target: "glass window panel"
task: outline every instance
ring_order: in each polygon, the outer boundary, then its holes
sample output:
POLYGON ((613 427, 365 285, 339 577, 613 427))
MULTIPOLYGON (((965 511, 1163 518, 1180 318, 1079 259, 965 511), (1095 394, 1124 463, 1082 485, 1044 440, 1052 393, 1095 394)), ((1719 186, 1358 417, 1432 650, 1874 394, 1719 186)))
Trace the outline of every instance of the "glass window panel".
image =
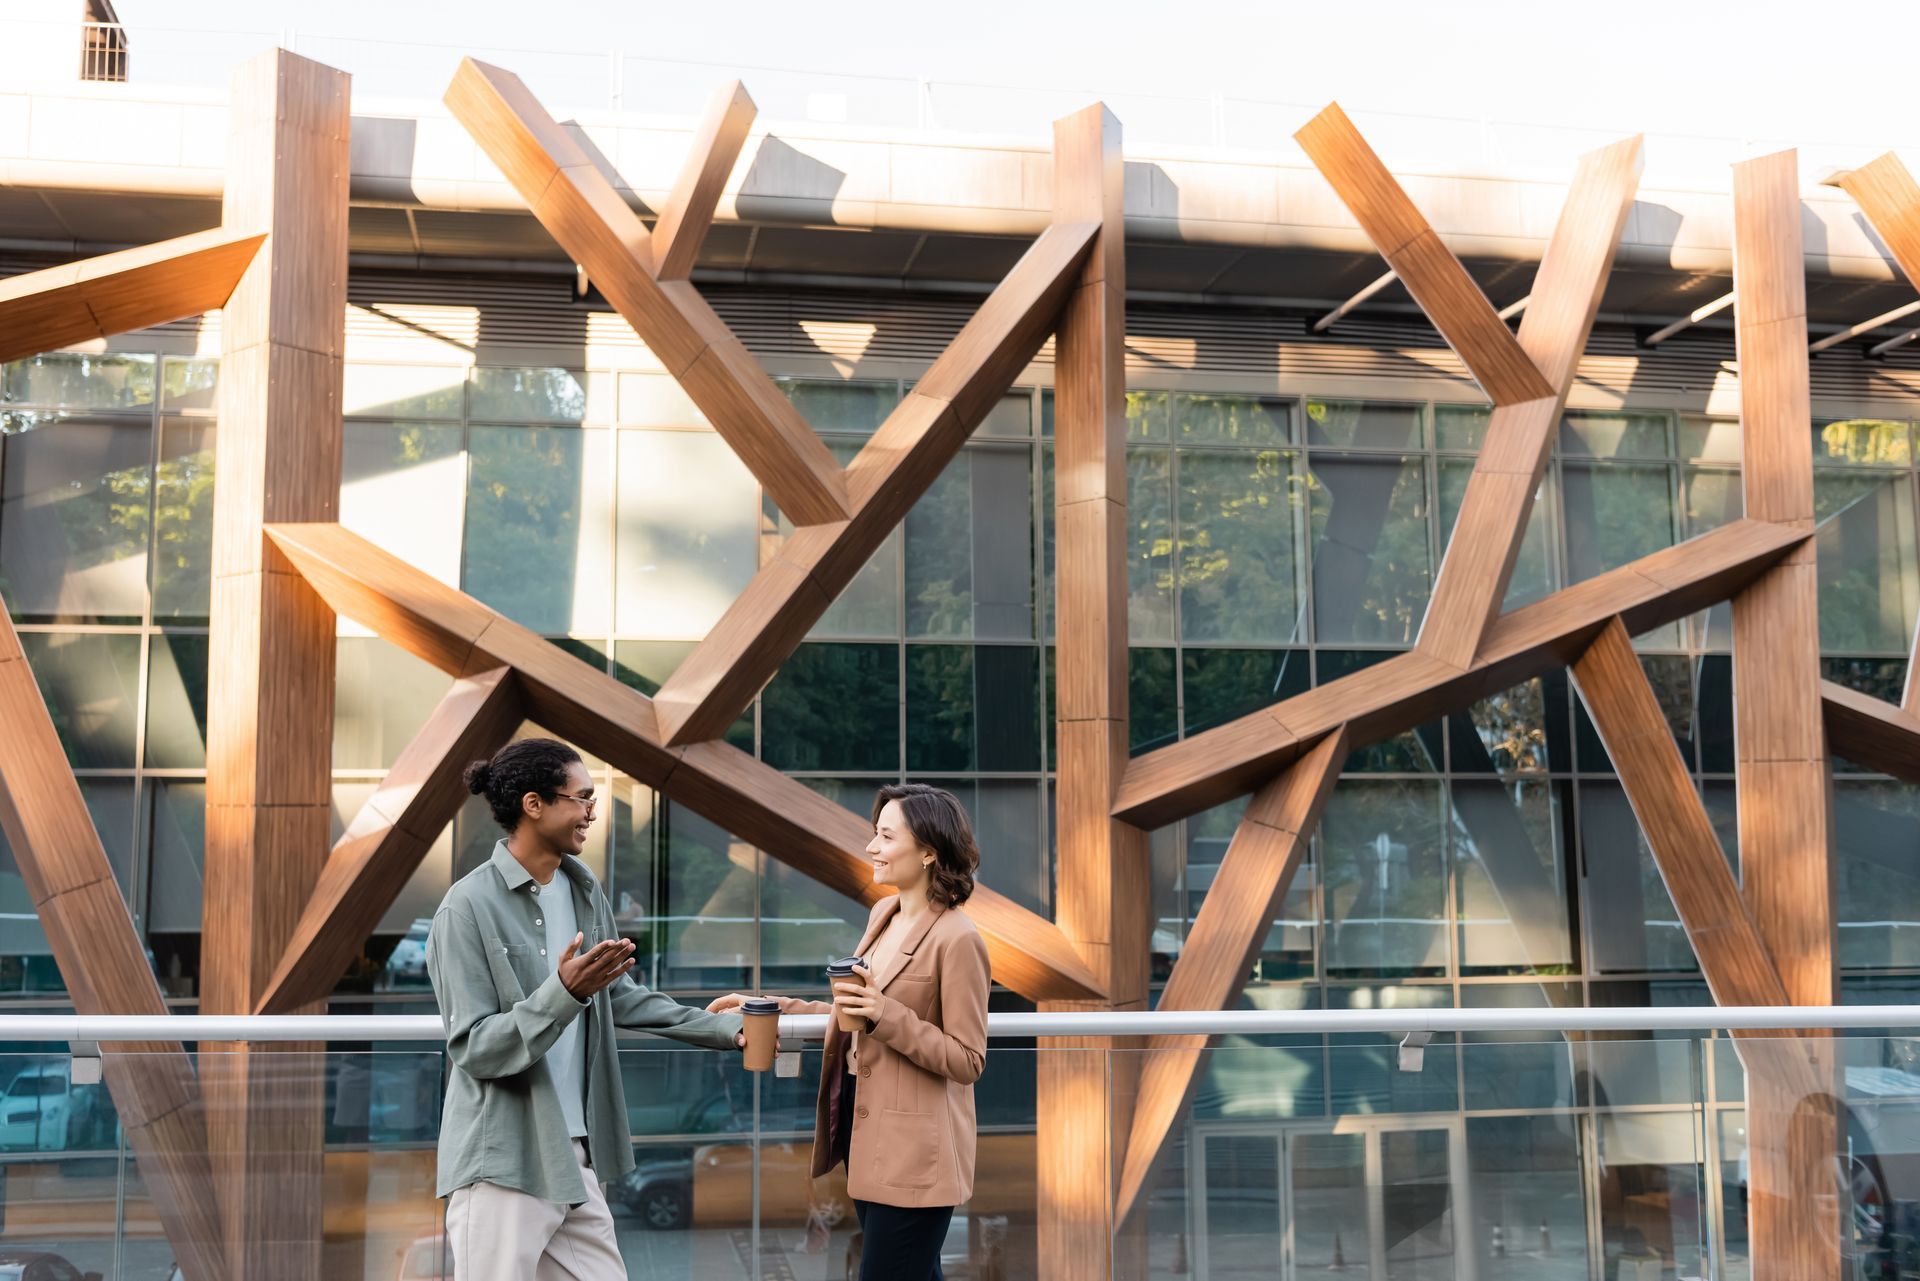
POLYGON ((1290 406, 1287 402, 1267 397, 1177 393, 1171 397, 1171 413, 1175 439, 1182 443, 1278 445, 1292 443, 1290 406))
POLYGON ((144 748, 147 766, 160 768, 204 768, 207 710, 207 678, 209 637, 198 634, 155 634, 150 638, 147 721, 144 748))
POLYGON ((1559 435, 1559 447, 1565 455, 1605 459, 1618 458, 1655 458, 1667 456, 1671 452, 1670 417, 1663 413, 1637 413, 1570 411, 1562 419, 1559 435))
POLYGON ((44 415, 30 430, 17 430, 18 415, 0 440, 0 580, 15 618, 28 621, 137 622, 145 610, 149 526, 151 425, 149 420, 78 419, 44 415))
POLYGON ((132 768, 136 763, 136 714, 140 673, 140 639, 137 635, 26 632, 19 638, 70 763, 77 768, 132 768))
MULTIPOLYGON (((62 992, 68 989, 55 963, 42 923, 4 831, 0 831, 0 992, 62 992)), ((78 785, 122 895, 129 896, 133 877, 134 783, 127 779, 81 778, 78 785)))
MULTIPOLYGON (((343 412, 345 416, 418 419, 460 419, 463 413, 465 388, 468 372, 465 367, 368 364, 348 361, 343 370, 343 412)), ((508 371, 482 371, 495 382, 508 371)))
POLYGON ((969 449, 958 455, 905 517, 907 635, 913 636, 976 637, 984 639, 1027 639, 1032 637, 1032 499, 1029 455, 1004 449, 969 449))
POLYGON ((1011 438, 1026 438, 1032 436, 1033 396, 1032 391, 1016 390, 1005 394, 995 405, 975 433, 976 437, 1011 438))
MULTIPOLYGON (((1242 1122, 1255 1119, 1322 1118, 1326 1113, 1326 1057, 1320 1036, 1263 1039, 1256 1049, 1244 1038, 1227 1037, 1206 1056, 1194 1097, 1193 1116, 1203 1119, 1228 1118, 1242 1122)), ((1280 1010, 1319 1009, 1321 1003, 1317 989, 1294 986, 1266 986, 1249 990, 1240 1007, 1280 1010)), ((1272 1277, 1272 1254, 1269 1249, 1265 1270, 1255 1275, 1272 1277)))
POLYGON ((1129 700, 1131 749, 1134 754, 1168 744, 1178 738, 1178 698, 1175 673, 1175 652, 1171 648, 1134 648, 1129 650, 1129 700))
POLYGON ((1894 781, 1840 780, 1834 783, 1833 802, 1838 889, 1839 964, 1844 967, 1908 967, 1920 965, 1920 874, 1911 853, 1920 846, 1920 788, 1894 781))
MULTIPOLYGON (((1130 449, 1127 454, 1128 482, 1127 517, 1132 543, 1129 552, 1129 637, 1136 643, 1153 641, 1170 642, 1174 637, 1173 610, 1175 572, 1174 543, 1174 501, 1171 454, 1163 450, 1130 449)), ((1054 604, 1052 527, 1054 496, 1049 472, 1044 511, 1048 535, 1048 575, 1046 598, 1049 618, 1054 604)))
MULTIPOLYGON (((1169 440, 1173 394, 1165 391, 1130 389, 1126 394, 1126 433, 1128 440, 1163 442, 1169 440)), ((1046 432, 1052 435, 1052 391, 1047 391, 1044 402, 1047 413, 1046 432)))
MULTIPOLYGON (((1597 1118, 1600 1180, 1598 1191, 1604 1269, 1609 1276, 1699 1276, 1707 1274, 1703 1243, 1704 1191, 1697 1117, 1690 1112, 1654 1113, 1607 1111, 1597 1118)), ((1685 1061, 1675 1066, 1684 1081, 1691 1076, 1685 1061)))
POLYGON ((1417 404, 1402 404, 1374 401, 1310 400, 1304 404, 1309 444, 1395 450, 1421 447, 1423 407, 1417 404))
POLYGON ((1307 653, 1300 650, 1256 650, 1189 648, 1182 652, 1185 706, 1185 733, 1190 736, 1308 690, 1311 686, 1307 653))
MULTIPOLYGON (((148 784, 152 798, 147 922, 149 933, 198 932, 201 927, 204 884, 205 783, 193 780, 159 779, 148 784)), ((191 976, 176 973, 173 978, 191 980, 191 976)), ((177 963, 180 954, 168 951, 177 963)))
POLYGON ((900 765, 898 645, 808 643, 800 646, 765 689, 762 696, 762 756, 774 768, 797 770, 898 770, 900 765))
POLYGON ((1623 791, 1614 783, 1581 782, 1579 813, 1589 911, 1590 943, 1593 967, 1600 972, 1653 972, 1690 971, 1698 968, 1693 950, 1623 791))
POLYGON ((1680 456, 1691 463, 1708 463, 1713 462, 1739 464, 1742 456, 1740 423, 1736 420, 1715 420, 1688 416, 1681 419, 1679 425, 1680 456))
MULTIPOLYGON (((1598 465, 1567 462, 1561 468, 1562 508, 1566 541, 1567 583, 1576 583, 1658 551, 1674 543, 1674 507, 1670 469, 1664 466, 1610 464, 1598 465)), ((1672 645, 1678 642, 1678 625, 1665 625, 1636 637, 1636 645, 1672 645)))
POLYGON ((1821 660, 1822 677, 1872 695, 1884 701, 1896 704, 1901 703, 1906 669, 1906 660, 1881 658, 1858 658, 1823 656, 1821 660))
POLYGON ((144 354, 106 354, 51 352, 7 364, 0 380, 0 402, 92 408, 129 408, 153 404, 155 389, 155 357, 144 354))
MULTIPOLYGON (((1547 596, 1556 588, 1556 559, 1551 551, 1550 534, 1555 522, 1552 515, 1553 487, 1543 479, 1532 502, 1502 610, 1512 610, 1547 596)), ((1439 494, 1442 548, 1449 546, 1474 465, 1466 461, 1440 460, 1439 465, 1439 494)))
POLYGON ((1436 447, 1443 450, 1478 450, 1484 441, 1492 411, 1489 407, 1438 404, 1433 407, 1436 447))
MULTIPOLYGON (((694 641, 647 641, 621 640, 614 643, 613 674, 624 683, 652 698, 695 647, 694 641)), ((754 750, 754 708, 749 704, 727 730, 724 738, 732 745, 750 753, 754 750)))
POLYGON ((1583 1187, 1577 1120, 1572 1116, 1470 1117, 1465 1124, 1471 1207, 1475 1218, 1471 1238, 1478 1263, 1478 1275, 1491 1281, 1549 1281, 1588 1277, 1586 1203, 1583 1187))
POLYGON ((155 480, 154 519, 153 615, 156 621, 203 622, 209 617, 216 429, 210 419, 163 418, 161 424, 159 463, 155 480))
POLYGON ((618 376, 618 418, 621 423, 660 427, 705 424, 709 421, 676 379, 666 374, 624 372, 618 376))
POLYGON ((1567 817, 1566 784, 1535 780, 1507 782, 1457 780, 1452 787, 1453 848, 1459 897, 1460 961, 1463 972, 1568 973, 1574 961, 1568 912, 1570 900, 1562 842, 1567 817))
POLYGON ((1700 770, 1709 773, 1731 773, 1735 768, 1733 725, 1731 658, 1723 655, 1705 655, 1696 660, 1694 678, 1697 700, 1694 731, 1700 754, 1700 770))
POLYGON ((1418 780, 1341 780, 1328 803, 1320 834, 1327 975, 1384 977, 1445 974, 1448 968, 1447 897, 1441 788, 1438 783, 1418 780))
MULTIPOLYGON (((1683 466, 1680 472, 1682 491, 1682 537, 1691 538, 1741 518, 1744 508, 1740 473, 1724 468, 1702 468, 1683 466)), ((1691 619, 1692 633, 1700 647, 1725 650, 1731 645, 1731 610, 1728 602, 1720 602, 1691 619)))
POLYGON ((162 361, 162 381, 161 408, 171 411, 213 411, 217 409, 219 360, 208 358, 165 357, 162 361))
POLYGON ((809 993, 819 999, 831 999, 824 970, 828 962, 851 954, 858 945, 868 918, 868 908, 763 853, 758 926, 762 990, 809 993))
MULTIPOLYGON (((1440 768, 1444 750, 1445 718, 1426 723, 1411 731, 1353 750, 1343 768, 1346 772, 1433 772, 1440 768)), ((1376 650, 1321 650, 1316 655, 1316 684, 1324 686, 1395 656, 1396 651, 1376 650)))
POLYGON ((913 645, 906 652, 907 769, 914 772, 957 770, 1018 771, 1039 769, 1038 650, 1033 647, 913 645))
POLYGON ((1425 462, 1420 458, 1314 455, 1312 462, 1314 621, 1316 637, 1323 643, 1378 643, 1412 645, 1423 619, 1431 583, 1425 462))
MULTIPOLYGON (((901 633, 901 578, 904 535, 902 527, 897 524, 809 632, 810 639, 896 637, 901 633)), ((776 529, 781 540, 791 537, 796 528, 769 497, 762 497, 762 524, 776 529)), ((847 440, 828 441, 828 447, 843 467, 859 453, 860 443, 847 440)))
POLYGON ((1472 704, 1465 713, 1449 717, 1451 769, 1457 773, 1476 774, 1543 773, 1553 769, 1569 770, 1573 763, 1568 749, 1565 676, 1559 672, 1528 681, 1472 704))
POLYGON ((350 421, 344 424, 340 523, 440 581, 450 584, 458 582, 467 478, 461 427, 350 421))
MULTIPOLYGON (((1397 1064, 1397 1036, 1372 1033, 1350 1033, 1329 1035, 1329 1103, 1334 1116, 1404 1112, 1454 1111, 1459 1107, 1458 1080, 1453 1034, 1437 1034, 1428 1046, 1421 1072, 1399 1071, 1397 1064)), ((1434 1009, 1452 1006, 1452 993, 1444 986, 1356 988, 1330 986, 1326 997, 1329 1010, 1434 1009)))
POLYGON ((463 589, 517 622, 538 632, 603 634, 611 623, 607 602, 610 579, 610 494, 606 431, 558 427, 474 427, 469 430, 470 466, 466 505, 463 589))
POLYGON ((894 409, 901 397, 895 380, 869 381, 818 379, 776 378, 775 382, 795 407, 817 432, 871 435, 894 409))
POLYGON ((413 655, 378 637, 342 637, 337 641, 333 747, 333 767, 340 769, 384 769, 392 767, 403 749, 426 722, 452 683, 452 678, 413 655))
POLYGON ((1906 466, 1911 460, 1909 428, 1907 422, 1866 418, 1856 418, 1819 422, 1814 425, 1813 454, 1815 464, 1906 466))
MULTIPOLYGON (((1313 977, 1314 951, 1318 920, 1314 905, 1314 891, 1317 884, 1317 862, 1303 859, 1298 865, 1279 909, 1260 944, 1252 982, 1269 984, 1313 977)), ((1184 877, 1185 920, 1179 923, 1183 936, 1192 929, 1250 800, 1243 796, 1187 820, 1184 877)))
MULTIPOLYGON (((1462 1060, 1465 1107, 1472 1109, 1569 1108, 1576 1104, 1570 1043, 1558 1034, 1531 1032, 1481 1032, 1462 1034, 1462 1060)), ((1579 983, 1464 985, 1461 990, 1462 1006, 1472 1009, 1547 1009, 1581 1005, 1583 997, 1579 983)))
MULTIPOLYGON (((1180 540, 1178 568, 1181 634, 1186 640, 1281 644, 1299 639, 1300 595, 1298 556, 1304 500, 1290 452, 1275 450, 1224 452, 1193 450, 1180 453, 1180 540)), ((1146 513, 1136 516, 1130 500, 1129 517, 1138 532, 1146 513)), ((1134 640, 1156 638, 1150 630, 1134 628, 1134 640)))
POLYGON ((1841 652, 1906 651, 1920 597, 1920 550, 1916 546, 1912 480, 1906 472, 1880 474, 1823 470, 1815 471, 1814 484, 1822 649, 1841 652))
POLYGON ((755 850, 707 820, 621 775, 613 785, 609 897, 620 932, 637 943, 634 977, 652 988, 746 990, 752 980, 760 871, 755 850))
POLYGON ((752 580, 758 568, 760 520, 758 483, 722 438, 708 432, 622 430, 619 435, 617 566, 617 631, 633 635, 696 639, 706 635, 752 580))
POLYGON ((469 371, 470 391, 469 418, 476 421, 535 422, 580 422, 585 418, 586 390, 581 378, 570 370, 550 367, 481 368, 469 371))

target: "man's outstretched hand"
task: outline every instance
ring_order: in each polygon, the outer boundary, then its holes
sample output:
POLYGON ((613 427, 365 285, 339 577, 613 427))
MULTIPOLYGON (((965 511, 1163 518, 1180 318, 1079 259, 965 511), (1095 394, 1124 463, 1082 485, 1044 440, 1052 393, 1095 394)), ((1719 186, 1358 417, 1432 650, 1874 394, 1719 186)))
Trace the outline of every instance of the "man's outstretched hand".
POLYGON ((575 955, 585 936, 577 933, 560 958, 558 965, 559 977, 568 991, 576 1000, 585 1001, 627 972, 634 964, 635 943, 623 938, 604 940, 582 954, 575 955))

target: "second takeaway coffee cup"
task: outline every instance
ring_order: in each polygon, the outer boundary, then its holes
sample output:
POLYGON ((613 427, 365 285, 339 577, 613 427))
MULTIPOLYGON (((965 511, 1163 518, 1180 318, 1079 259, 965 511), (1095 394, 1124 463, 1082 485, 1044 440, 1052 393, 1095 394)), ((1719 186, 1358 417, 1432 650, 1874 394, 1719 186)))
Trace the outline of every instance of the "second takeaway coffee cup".
POLYGON ((743 1027, 745 1036, 744 1065, 748 1071, 761 1072, 771 1069, 775 1059, 778 1036, 779 1001, 768 998, 751 998, 742 1003, 743 1027))
MULTIPOLYGON (((830 963, 826 969, 829 985, 839 982, 853 982, 865 984, 865 980, 856 967, 863 963, 859 957, 847 957, 830 963)), ((866 1020, 859 1016, 851 1014, 836 1005, 837 1026, 844 1031, 864 1031, 866 1020)))

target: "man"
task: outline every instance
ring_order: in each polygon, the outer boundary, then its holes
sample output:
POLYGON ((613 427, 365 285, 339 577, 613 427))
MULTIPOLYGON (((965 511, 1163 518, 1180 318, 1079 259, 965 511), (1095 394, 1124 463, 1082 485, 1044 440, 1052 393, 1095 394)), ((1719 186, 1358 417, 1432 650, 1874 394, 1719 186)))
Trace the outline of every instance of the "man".
POLYGON ((719 1050, 743 1045, 739 1015, 698 1012, 637 984, 629 975, 635 946, 617 933, 607 898, 579 857, 596 811, 593 782, 575 751, 552 739, 518 740, 465 772, 469 790, 484 797, 507 836, 496 844, 489 861, 452 886, 434 918, 427 944, 427 968, 441 1010, 451 1065, 439 1152, 437 1195, 448 1197, 447 1228, 457 1281, 624 1281, 626 1276, 602 1186, 634 1168, 614 1028, 636 1028, 719 1050))

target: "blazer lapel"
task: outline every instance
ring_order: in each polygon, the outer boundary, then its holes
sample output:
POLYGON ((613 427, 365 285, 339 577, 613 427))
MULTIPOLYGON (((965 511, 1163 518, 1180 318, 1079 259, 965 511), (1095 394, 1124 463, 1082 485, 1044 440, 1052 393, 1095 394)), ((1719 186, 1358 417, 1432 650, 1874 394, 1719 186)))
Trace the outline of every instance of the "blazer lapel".
POLYGON ((937 918, 942 914, 941 910, 930 908, 908 934, 882 973, 875 975, 876 987, 883 991, 904 968, 927 935, 937 918))
POLYGON ((863 958, 897 912, 899 907, 898 894, 889 896, 884 900, 885 906, 879 914, 871 920, 856 949, 852 954, 863 958))

